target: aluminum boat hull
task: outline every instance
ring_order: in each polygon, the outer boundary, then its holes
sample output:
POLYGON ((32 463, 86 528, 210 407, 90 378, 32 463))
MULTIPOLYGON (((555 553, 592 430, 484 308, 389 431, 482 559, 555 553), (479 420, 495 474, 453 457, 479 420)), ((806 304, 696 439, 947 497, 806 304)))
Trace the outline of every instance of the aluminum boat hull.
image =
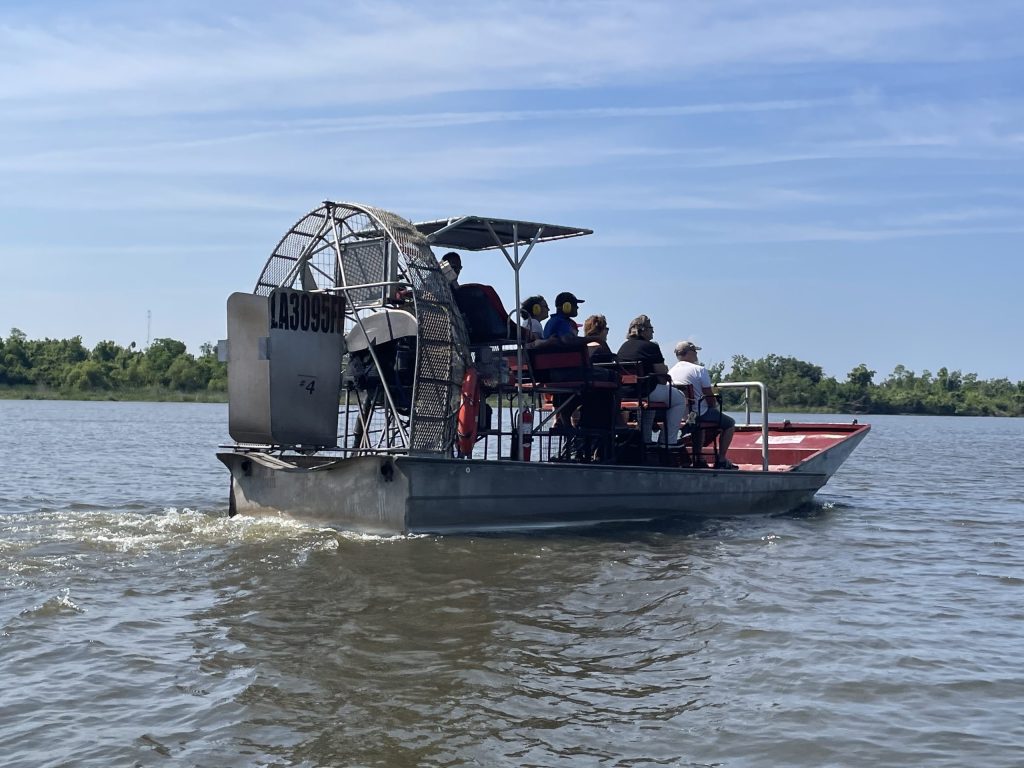
POLYGON ((261 453, 223 452, 217 456, 231 471, 231 514, 286 516, 315 524, 371 534, 440 533, 582 527, 611 523, 637 523, 678 518, 701 518, 775 514, 791 511, 809 502, 868 432, 863 426, 825 450, 820 450, 796 467, 771 471, 749 468, 740 471, 491 460, 461 460, 412 455, 355 457, 329 462, 316 458, 290 457, 288 462, 261 453))

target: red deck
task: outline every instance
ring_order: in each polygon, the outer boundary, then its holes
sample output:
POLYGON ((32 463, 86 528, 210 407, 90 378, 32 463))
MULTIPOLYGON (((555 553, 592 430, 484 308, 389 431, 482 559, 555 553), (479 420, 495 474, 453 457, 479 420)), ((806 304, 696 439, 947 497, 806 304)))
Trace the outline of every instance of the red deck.
MULTIPOLYGON (((790 471, 803 462, 847 439, 854 434, 870 429, 868 425, 856 424, 782 422, 769 424, 768 443, 769 471, 790 471)), ((728 452, 728 458, 742 469, 758 470, 762 469, 762 431, 760 426, 738 426, 728 452)))

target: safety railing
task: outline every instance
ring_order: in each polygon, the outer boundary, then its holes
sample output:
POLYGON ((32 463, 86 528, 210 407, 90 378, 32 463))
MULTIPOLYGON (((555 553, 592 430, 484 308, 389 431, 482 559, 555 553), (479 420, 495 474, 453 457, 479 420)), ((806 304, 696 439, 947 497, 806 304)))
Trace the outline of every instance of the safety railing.
POLYGON ((767 399, 765 386, 762 382, 754 381, 747 382, 721 382, 714 385, 719 389, 743 389, 746 415, 746 426, 751 426, 750 392, 751 388, 757 388, 760 394, 761 412, 762 448, 762 469, 767 473, 769 466, 769 459, 768 455, 769 447, 767 399))

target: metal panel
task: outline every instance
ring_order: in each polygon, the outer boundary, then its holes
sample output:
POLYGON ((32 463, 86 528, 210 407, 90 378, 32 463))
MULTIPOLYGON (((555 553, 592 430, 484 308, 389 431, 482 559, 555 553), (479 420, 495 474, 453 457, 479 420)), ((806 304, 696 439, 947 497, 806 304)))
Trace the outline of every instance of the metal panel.
POLYGON ((269 299, 270 406, 272 442, 276 444, 316 447, 335 447, 337 443, 338 411, 344 322, 344 302, 340 296, 280 288, 271 292, 269 299))
POLYGON ((266 296, 234 292, 227 301, 228 359, 229 433, 233 440, 242 443, 266 444, 271 442, 270 372, 265 353, 269 322, 269 308, 266 296))

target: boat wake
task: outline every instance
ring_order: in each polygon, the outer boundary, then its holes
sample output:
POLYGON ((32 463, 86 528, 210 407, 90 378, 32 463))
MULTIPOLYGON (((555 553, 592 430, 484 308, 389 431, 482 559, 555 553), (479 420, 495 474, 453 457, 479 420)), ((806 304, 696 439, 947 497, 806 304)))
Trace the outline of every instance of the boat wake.
POLYGON ((257 545, 298 556, 318 551, 336 550, 346 542, 388 544, 424 537, 420 535, 369 535, 313 525, 285 517, 253 517, 241 515, 229 519, 222 511, 211 512, 185 507, 173 507, 140 509, 140 505, 112 507, 71 503, 63 508, 39 507, 31 511, 4 514, 4 520, 9 534, 0 545, 0 573, 21 574, 54 570, 77 569, 85 558, 97 555, 109 555, 118 558, 220 550, 257 545))

